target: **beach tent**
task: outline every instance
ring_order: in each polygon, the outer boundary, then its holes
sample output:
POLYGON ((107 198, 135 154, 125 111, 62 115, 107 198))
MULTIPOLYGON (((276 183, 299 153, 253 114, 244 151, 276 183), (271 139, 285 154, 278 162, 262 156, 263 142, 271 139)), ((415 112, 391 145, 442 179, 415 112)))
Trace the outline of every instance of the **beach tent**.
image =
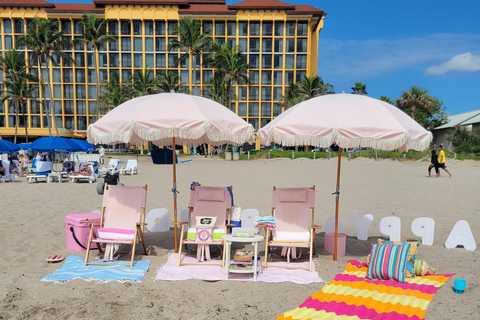
MULTIPOLYGON (((173 156, 174 152, 172 152, 172 149, 166 148, 155 148, 151 150, 151 154, 152 162, 155 164, 173 164, 173 156)), ((178 159, 175 153, 175 161, 178 165, 178 159)))
POLYGON ((407 151, 411 149, 421 151, 428 149, 433 135, 401 110, 388 103, 362 95, 341 93, 319 96, 300 103, 290 108, 257 132, 263 146, 268 146, 274 143, 286 146, 312 146, 324 148, 328 148, 333 144, 337 144, 339 148, 338 155, 336 191, 332 194, 336 195, 335 224, 334 261, 337 257, 338 219, 340 188, 341 157, 342 149, 349 148, 363 147, 384 150, 392 150, 407 151))
POLYGON ((0 153, 10 153, 21 150, 19 149, 21 148, 17 145, 7 140, 0 139, 0 153))
MULTIPOLYGON (((226 107, 216 102, 206 98, 180 93, 159 93, 161 94, 147 95, 132 99, 118 106, 87 128, 87 141, 97 144, 128 143, 142 143, 146 141, 150 141, 159 146, 173 145, 172 152, 175 153, 175 145, 183 145, 189 147, 197 146, 204 143, 216 146, 226 144, 238 146, 255 141, 254 131, 253 127, 226 107)), ((176 160, 173 164, 173 186, 172 190, 174 202, 175 251, 178 252, 177 207, 176 160)))

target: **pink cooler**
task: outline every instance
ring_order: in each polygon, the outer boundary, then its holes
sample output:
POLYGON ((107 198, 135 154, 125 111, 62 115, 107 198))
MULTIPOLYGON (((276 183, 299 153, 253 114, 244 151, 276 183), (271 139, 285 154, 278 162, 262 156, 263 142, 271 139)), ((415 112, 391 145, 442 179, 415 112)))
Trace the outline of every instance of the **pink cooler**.
MULTIPOLYGON (((101 215, 97 213, 83 213, 81 214, 73 214, 65 216, 66 232, 66 244, 67 250, 85 251, 87 246, 90 230, 90 226, 88 222, 80 222, 86 220, 91 220, 98 221, 94 226, 95 233, 98 229, 101 215)), ((91 247, 93 249, 97 248, 97 244, 93 243, 91 247)))
MULTIPOLYGON (((324 245, 324 249, 328 252, 332 254, 334 254, 334 245, 335 233, 325 233, 324 245)), ((337 255, 340 256, 344 256, 346 251, 346 235, 344 234, 338 234, 337 251, 337 255)))

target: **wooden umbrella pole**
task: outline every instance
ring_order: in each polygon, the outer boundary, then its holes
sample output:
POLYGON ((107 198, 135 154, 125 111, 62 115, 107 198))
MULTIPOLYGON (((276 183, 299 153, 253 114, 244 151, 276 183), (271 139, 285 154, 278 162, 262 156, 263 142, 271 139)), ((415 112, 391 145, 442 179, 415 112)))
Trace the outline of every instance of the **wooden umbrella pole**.
POLYGON ((332 194, 336 195, 335 218, 335 229, 334 250, 334 261, 337 261, 338 238, 338 219, 339 213, 338 215, 339 208, 340 186, 340 181, 341 163, 341 159, 342 149, 343 148, 339 147, 338 152, 337 174, 337 177, 336 192, 332 194))
POLYGON ((173 143, 172 147, 173 157, 173 186, 172 190, 174 203, 174 227, 175 247, 175 253, 179 252, 178 251, 178 242, 177 221, 177 196, 176 175, 176 164, 175 137, 173 137, 173 143))

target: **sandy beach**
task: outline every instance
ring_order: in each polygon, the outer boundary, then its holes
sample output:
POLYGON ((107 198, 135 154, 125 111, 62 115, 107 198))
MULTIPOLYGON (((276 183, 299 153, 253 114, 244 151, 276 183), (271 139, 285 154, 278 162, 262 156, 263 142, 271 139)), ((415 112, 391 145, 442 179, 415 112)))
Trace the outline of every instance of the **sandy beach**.
MULTIPOLYGON (((170 282, 153 280, 157 271, 174 250, 173 229, 166 233, 145 233, 150 255, 136 258, 151 260, 150 268, 141 283, 116 283, 99 284, 78 279, 61 284, 40 282, 43 277, 59 268, 62 264, 47 264, 45 258, 52 254, 85 256, 83 252, 66 251, 65 215, 90 212, 101 207, 102 199, 96 192, 96 184, 27 183, 24 177, 16 181, 0 185, 3 203, 1 211, 0 286, 0 319, 274 319, 285 311, 295 308, 308 297, 322 288, 323 284, 300 285, 289 283, 253 283, 230 281, 208 282, 196 280, 170 282)), ((420 246, 417 257, 425 260, 440 273, 457 273, 454 277, 466 279, 468 288, 462 296, 452 291, 453 280, 449 280, 437 293, 428 308, 425 319, 479 319, 480 307, 479 249, 473 252, 462 248, 446 249, 444 243, 455 223, 462 219, 467 220, 478 243, 480 243, 480 162, 446 159, 452 178, 442 171, 442 178, 427 178, 427 162, 356 159, 349 162, 345 157, 342 164, 341 182, 340 221, 344 224, 347 237, 347 254, 336 261, 323 248, 324 234, 321 229, 317 234, 316 269, 325 282, 330 282, 337 273, 342 272, 350 259, 360 260, 369 253, 370 245, 383 235, 377 230, 380 218, 394 214, 402 219, 402 240, 420 240, 410 231, 411 222, 418 217, 432 217, 436 223, 434 246, 420 246), (371 214, 376 218, 370 228, 368 241, 357 241, 355 230, 348 221, 349 216, 371 214)), ((337 160, 280 159, 232 162, 213 157, 192 156, 193 163, 178 165, 179 209, 187 207, 190 182, 197 181, 203 185, 222 186, 233 185, 235 204, 244 208, 257 208, 262 215, 270 214, 272 187, 299 187, 316 186, 315 224, 325 225, 326 218, 334 214, 334 197, 337 160)), ((172 179, 172 167, 168 165, 153 165, 149 157, 141 157, 139 161, 139 176, 120 176, 125 185, 148 185, 147 212, 154 208, 167 208, 173 222, 172 179)), ((263 256, 263 241, 259 250, 263 256)))

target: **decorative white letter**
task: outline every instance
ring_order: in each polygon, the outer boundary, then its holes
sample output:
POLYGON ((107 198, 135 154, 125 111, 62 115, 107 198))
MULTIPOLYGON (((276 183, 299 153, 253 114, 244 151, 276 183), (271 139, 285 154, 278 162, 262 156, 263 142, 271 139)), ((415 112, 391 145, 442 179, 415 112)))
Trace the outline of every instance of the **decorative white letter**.
MULTIPOLYGON (((327 218, 324 230, 325 230, 325 233, 334 233, 335 231, 335 216, 331 216, 327 218)), ((338 232, 339 234, 343 232, 344 228, 344 226, 339 220, 338 225, 338 232)))
POLYGON ((433 245, 434 236, 435 222, 432 218, 424 217, 419 217, 421 218, 416 218, 413 222, 412 220, 411 229, 413 234, 422 238, 422 244, 425 245, 429 245, 429 246, 433 245))
POLYGON ((401 222, 400 218, 393 216, 388 216, 390 217, 385 217, 380 220, 379 225, 379 229, 382 234, 387 235, 390 237, 390 241, 401 241, 401 222))
POLYGON ((473 251, 476 249, 476 243, 472 233, 469 225, 467 221, 463 220, 459 220, 455 225, 449 235, 445 243, 445 247, 450 249, 455 248, 459 245, 463 245, 466 250, 473 251))
POLYGON ((368 231, 369 227, 373 221, 373 215, 369 214, 367 214, 362 217, 361 218, 356 215, 352 215, 349 219, 350 223, 353 225, 357 232, 357 239, 360 240, 367 240, 368 238, 368 231))

